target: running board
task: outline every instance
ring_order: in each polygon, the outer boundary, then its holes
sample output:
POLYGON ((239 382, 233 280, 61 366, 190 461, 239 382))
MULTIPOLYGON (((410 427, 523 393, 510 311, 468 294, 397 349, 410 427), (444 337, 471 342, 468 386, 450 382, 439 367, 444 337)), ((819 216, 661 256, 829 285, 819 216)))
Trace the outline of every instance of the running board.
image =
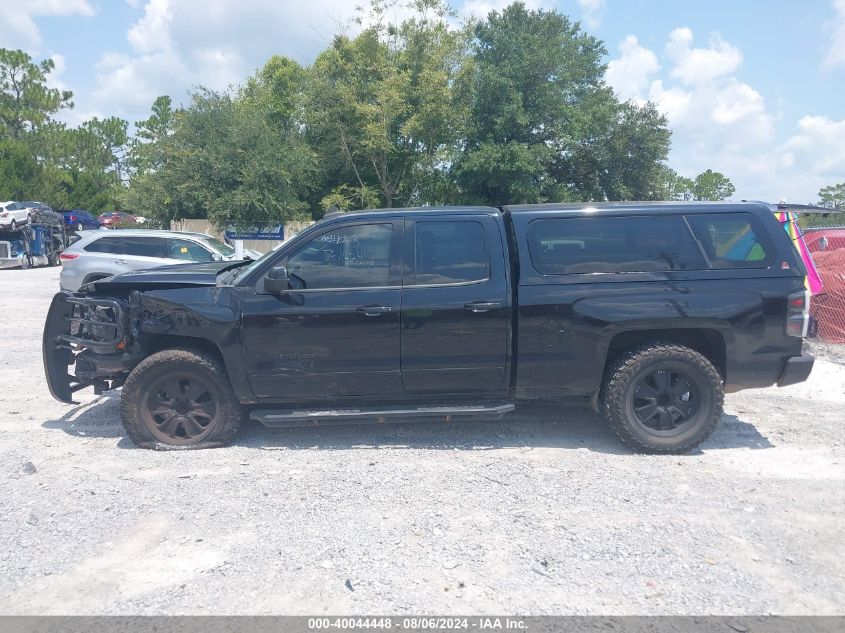
POLYGON ((458 406, 427 406, 392 408, 388 407, 378 407, 354 409, 321 409, 277 410, 261 409, 250 412, 250 418, 268 427, 297 427, 327 425, 357 424, 373 422, 378 423, 425 421, 445 421, 488 420, 499 419, 506 414, 515 410, 514 403, 486 403, 481 404, 458 406))

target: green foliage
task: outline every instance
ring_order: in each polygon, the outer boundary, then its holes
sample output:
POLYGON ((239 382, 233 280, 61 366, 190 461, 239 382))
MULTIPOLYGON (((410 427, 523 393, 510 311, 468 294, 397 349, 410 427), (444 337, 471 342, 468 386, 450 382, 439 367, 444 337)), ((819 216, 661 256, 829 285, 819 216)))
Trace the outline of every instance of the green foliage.
POLYGON ((47 77, 54 68, 54 63, 51 58, 35 64, 30 56, 23 51, 0 48, 0 127, 4 135, 19 139, 29 132, 36 130, 60 110, 72 106, 72 92, 62 91, 46 86, 47 77))
POLYGON ((307 94, 306 119, 310 137, 326 170, 329 184, 339 182, 355 187, 361 195, 352 199, 352 204, 367 204, 365 193, 373 187, 380 191, 384 206, 391 207, 396 200, 408 201, 432 182, 431 173, 441 168, 447 153, 457 141, 457 112, 451 88, 461 57, 461 34, 449 29, 446 6, 438 0, 421 0, 412 4, 415 14, 399 24, 387 24, 386 19, 395 3, 372 5, 372 24, 355 37, 337 36, 329 49, 320 54, 311 70, 307 94))
POLYGON ((838 209, 845 209, 845 182, 825 187, 820 190, 818 195, 819 199, 818 205, 829 208, 838 209))
POLYGON ((603 58, 607 53, 601 41, 581 31, 578 23, 555 11, 529 11, 522 3, 514 3, 501 12, 494 12, 471 26, 471 53, 458 90, 470 104, 464 152, 456 159, 455 171, 464 201, 496 205, 564 200, 652 199, 657 196, 655 180, 669 151, 670 137, 666 119, 650 104, 620 103, 605 84, 603 58))
POLYGON ((656 200, 666 200, 689 201, 693 199, 693 191, 694 183, 692 179, 686 178, 679 175, 672 169, 662 164, 655 179, 656 195, 656 200))
MULTIPOLYGON (((308 68, 277 54, 242 84, 222 93, 196 88, 187 104, 176 106, 168 96, 157 97, 146 120, 136 122, 132 139, 127 122, 117 118, 92 119, 73 129, 54 119, 59 110, 72 106, 72 94, 46 85, 53 61, 35 62, 24 52, 0 49, 0 198, 39 199, 57 207, 82 207, 93 212, 124 208, 149 219, 145 226, 167 226, 174 218, 208 218, 220 225, 268 224, 305 216, 320 217, 330 208, 349 210, 396 205, 493 204, 563 201, 724 199, 735 191, 728 178, 708 170, 693 180, 681 177, 665 164, 672 137, 665 118, 652 103, 621 102, 604 82, 605 45, 557 10, 529 10, 521 1, 455 28, 454 14, 444 0, 372 0, 367 9, 359 9, 354 35, 339 33, 308 68)), ((830 191, 831 200, 841 200, 841 192, 830 191)))
POLYGON ((51 88, 47 84, 48 75, 55 69, 52 59, 36 63, 23 51, 0 49, 0 197, 43 200, 56 207, 77 207, 96 212, 113 206, 127 176, 125 157, 128 144, 127 122, 113 116, 102 120, 95 118, 72 130, 52 118, 62 109, 72 107, 72 93, 51 88))
POLYGON ((700 201, 717 201, 724 200, 732 196, 735 192, 735 188, 731 181, 721 173, 709 169, 695 177, 692 190, 694 199, 700 201))
POLYGON ((173 112, 168 98, 157 98, 150 118, 139 124, 144 140, 133 144, 129 159, 136 171, 123 199, 126 207, 166 226, 171 219, 206 217, 220 225, 238 225, 267 224, 302 217, 307 209, 306 198, 313 187, 315 164, 314 154, 306 144, 295 116, 297 106, 287 93, 278 71, 281 65, 289 78, 295 62, 274 59, 235 94, 200 90, 194 93, 190 106, 173 112))
POLYGON ((343 184, 336 187, 319 201, 324 213, 332 209, 343 211, 348 211, 354 208, 373 208, 378 207, 380 199, 378 191, 367 186, 357 187, 351 185, 343 184))

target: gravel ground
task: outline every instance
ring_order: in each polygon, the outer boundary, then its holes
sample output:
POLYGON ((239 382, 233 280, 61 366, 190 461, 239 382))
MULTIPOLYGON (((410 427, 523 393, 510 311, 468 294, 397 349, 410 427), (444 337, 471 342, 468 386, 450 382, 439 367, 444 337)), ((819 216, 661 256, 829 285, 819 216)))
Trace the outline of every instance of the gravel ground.
POLYGON ((0 413, 0 532, 0 614, 254 614, 389 613, 656 614, 845 614, 845 523, 845 367, 842 356, 819 360, 808 384, 731 394, 719 431, 697 452, 683 456, 641 456, 622 448, 592 412, 574 405, 533 405, 497 423, 430 424, 289 430, 273 433, 250 423, 230 449, 163 453, 134 449, 118 422, 118 394, 80 394, 80 407, 52 401, 41 370, 41 330, 59 270, 0 271, 0 364, 5 387, 0 413))

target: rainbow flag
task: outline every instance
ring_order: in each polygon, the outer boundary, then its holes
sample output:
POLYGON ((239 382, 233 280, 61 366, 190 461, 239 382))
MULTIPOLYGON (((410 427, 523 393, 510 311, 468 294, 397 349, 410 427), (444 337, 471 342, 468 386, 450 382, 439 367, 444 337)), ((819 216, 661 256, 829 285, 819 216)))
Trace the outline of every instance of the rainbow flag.
POLYGON ((801 257, 807 270, 807 275, 805 278, 805 285, 813 295, 819 294, 822 289, 822 282, 798 225, 796 212, 787 211, 776 211, 775 215, 793 242, 797 251, 801 257))

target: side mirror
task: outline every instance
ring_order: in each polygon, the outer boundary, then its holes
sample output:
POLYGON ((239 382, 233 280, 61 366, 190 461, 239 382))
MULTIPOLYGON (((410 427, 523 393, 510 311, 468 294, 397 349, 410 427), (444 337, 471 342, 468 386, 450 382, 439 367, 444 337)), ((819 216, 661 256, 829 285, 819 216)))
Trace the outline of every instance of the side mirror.
POLYGON ((287 290, 290 288, 287 270, 284 266, 277 266, 270 270, 264 280, 264 289, 271 293, 277 294, 287 290))
POLYGON ((819 249, 824 252, 827 248, 829 244, 827 236, 823 236, 819 241, 819 249))
POLYGON ((212 260, 215 261, 221 261, 223 260, 223 256, 221 254, 217 253, 212 253, 212 260))

